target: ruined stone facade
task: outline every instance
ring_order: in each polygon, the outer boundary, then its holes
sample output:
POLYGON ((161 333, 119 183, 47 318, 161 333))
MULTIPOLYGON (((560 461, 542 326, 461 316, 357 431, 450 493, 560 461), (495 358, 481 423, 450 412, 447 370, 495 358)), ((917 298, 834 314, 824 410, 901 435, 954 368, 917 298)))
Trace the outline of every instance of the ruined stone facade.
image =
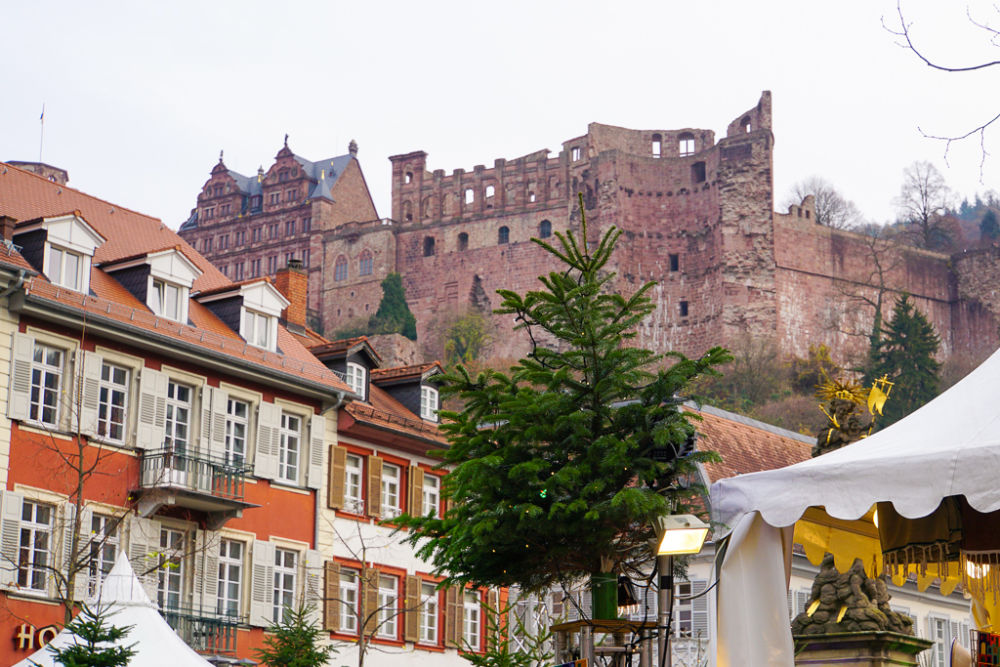
MULTIPOLYGON (((181 228, 189 242, 245 229, 246 246, 198 248, 238 279, 232 267, 255 256, 276 256, 283 266, 286 253, 309 251, 309 304, 325 334, 366 322, 379 306, 382 280, 391 272, 401 273, 422 342, 453 315, 471 307, 495 308, 499 287, 523 292, 538 287, 537 276, 556 267, 550 256, 530 240, 533 236, 555 241, 554 232, 580 228, 579 192, 582 196, 591 240, 614 224, 623 234, 614 260, 615 288, 627 294, 651 279, 656 310, 639 326, 637 345, 695 355, 718 343, 737 347, 743 337, 773 338, 784 352, 804 356, 810 344, 827 344, 845 361, 864 353, 879 293, 887 316, 899 291, 908 291, 942 337, 942 356, 958 352, 977 359, 996 348, 999 305, 990 276, 1000 275, 1000 251, 990 250, 952 257, 912 248, 885 248, 868 237, 817 225, 811 197, 786 213, 774 213, 771 95, 765 91, 754 107, 736 117, 719 140, 709 129, 633 130, 593 123, 584 134, 563 142, 557 154, 546 150, 468 170, 429 170, 425 151, 392 156, 392 218, 378 219, 354 155, 330 160, 338 179, 326 189, 322 162, 310 163, 283 148, 271 169, 250 180, 218 164, 198 199, 199 212, 228 200, 232 210, 249 205, 224 220, 200 217, 181 228), (288 221, 312 216, 311 232, 301 239, 254 237, 252 228, 276 224, 283 233, 288 221), (293 174, 297 164, 305 198, 286 202, 282 171, 293 174), (263 201, 259 211, 251 204, 258 189, 263 201)), ((514 358, 527 351, 526 337, 510 335, 511 317, 492 316, 497 330, 491 355, 514 358)))
POLYGON ((239 281, 275 274, 292 260, 300 260, 309 277, 308 309, 310 323, 321 326, 320 314, 322 276, 328 269, 324 266, 323 233, 338 228, 351 221, 376 219, 377 214, 357 158, 357 145, 352 140, 345 155, 313 162, 296 155, 288 148, 287 140, 266 172, 261 167, 256 175, 248 177, 227 168, 221 155, 197 198, 197 204, 188 220, 181 225, 179 234, 210 260, 232 280, 239 281))

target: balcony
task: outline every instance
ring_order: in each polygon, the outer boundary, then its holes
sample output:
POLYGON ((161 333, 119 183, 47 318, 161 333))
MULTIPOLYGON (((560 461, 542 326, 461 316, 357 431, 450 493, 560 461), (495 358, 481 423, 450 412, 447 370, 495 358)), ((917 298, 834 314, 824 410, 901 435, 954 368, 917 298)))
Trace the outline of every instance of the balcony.
MULTIPOLYGON (((235 656, 237 643, 237 629, 244 620, 237 616, 184 608, 165 609, 161 613, 165 620, 190 647, 201 654, 214 657, 235 656)), ((223 660, 223 662, 234 662, 231 660, 223 660)))
POLYGON ((139 515, 146 517, 151 516, 165 505, 174 505, 206 513, 208 530, 218 530, 231 518, 240 517, 244 509, 257 506, 244 500, 246 477, 252 466, 243 461, 236 462, 216 460, 170 449, 142 451, 140 462, 140 484, 137 490, 139 515))

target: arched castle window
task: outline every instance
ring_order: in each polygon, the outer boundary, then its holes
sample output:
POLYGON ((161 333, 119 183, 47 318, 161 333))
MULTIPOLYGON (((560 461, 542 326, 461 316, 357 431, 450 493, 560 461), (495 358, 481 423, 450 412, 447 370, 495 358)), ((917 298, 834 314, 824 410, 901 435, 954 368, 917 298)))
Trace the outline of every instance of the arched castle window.
POLYGON ((695 151, 695 138, 693 134, 689 133, 683 133, 678 137, 679 153, 681 157, 693 155, 695 151))
POLYGON ((434 237, 428 236, 424 237, 423 244, 423 256, 426 257, 433 256, 435 253, 435 241, 434 237))
POLYGON ((490 198, 494 197, 495 193, 495 186, 491 184, 486 186, 485 191, 485 197, 490 198))
POLYGON ((498 244, 505 244, 509 243, 509 228, 506 226, 501 226, 498 231, 498 244))
POLYGON ((464 192, 465 202, 466 204, 470 204, 474 203, 475 199, 475 192, 473 188, 466 188, 464 192))
POLYGON ((335 281, 341 281, 346 280, 348 271, 348 263, 347 258, 343 255, 339 255, 336 260, 334 267, 334 277, 335 281))
POLYGON ((413 220, 412 211, 412 204, 409 200, 402 202, 402 214, 403 220, 409 222, 413 220))
POLYGON ((751 132, 752 126, 751 119, 748 115, 740 121, 740 125, 744 132, 747 133, 751 132))
POLYGON ((373 271, 373 254, 367 249, 361 252, 359 260, 359 275, 364 276, 371 275, 373 271))
POLYGON ((458 251, 464 251, 468 249, 468 234, 464 232, 458 233, 457 243, 457 247, 458 251))
POLYGON ((539 226, 539 238, 543 239, 548 238, 552 235, 552 228, 550 220, 542 220, 539 226))
POLYGON ((432 218, 434 214, 434 199, 433 195, 427 197, 423 200, 422 211, 422 217, 425 219, 432 218))
POLYGON ((409 184, 413 181, 413 176, 412 172, 408 171, 407 171, 404 176, 404 182, 405 184, 409 184))
POLYGON ((658 133, 654 133, 652 136, 652 144, 651 149, 653 158, 661 158, 662 142, 662 136, 658 133))

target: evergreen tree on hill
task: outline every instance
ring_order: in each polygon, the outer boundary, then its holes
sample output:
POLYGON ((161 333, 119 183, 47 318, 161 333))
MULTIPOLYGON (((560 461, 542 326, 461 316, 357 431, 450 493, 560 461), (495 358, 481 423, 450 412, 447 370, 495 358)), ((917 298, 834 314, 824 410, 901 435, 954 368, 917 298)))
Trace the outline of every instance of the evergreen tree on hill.
POLYGON ((884 407, 884 415, 880 422, 883 427, 891 424, 909 414, 937 396, 940 365, 935 359, 941 340, 923 313, 915 308, 907 294, 903 294, 896 300, 891 321, 882 329, 882 334, 871 351, 872 366, 864 383, 868 384, 884 375, 894 383, 890 396, 884 407))
POLYGON ((532 342, 532 351, 507 372, 488 369, 474 377, 461 365, 441 377, 441 395, 461 399, 462 412, 442 412, 442 428, 449 438, 449 448, 440 454, 451 471, 445 479, 444 495, 452 502, 444 517, 401 517, 400 526, 415 529, 409 539, 449 582, 491 586, 519 585, 529 590, 590 575, 592 582, 605 580, 604 573, 634 573, 636 565, 649 557, 652 519, 668 512, 682 513, 694 490, 681 483, 702 461, 718 459, 713 453, 687 451, 694 430, 677 397, 692 379, 729 360, 727 352, 717 347, 696 361, 672 353, 673 365, 663 370, 661 355, 629 345, 639 322, 653 310, 649 282, 628 298, 610 291, 614 274, 604 272, 620 232, 612 228, 597 242, 587 241, 585 219, 580 236, 557 234, 558 244, 532 239, 562 263, 564 269, 540 277, 541 289, 523 295, 501 289, 499 314, 513 315, 532 342))
POLYGON ((416 321, 405 300, 405 293, 401 278, 398 273, 390 273, 381 283, 383 295, 376 313, 369 319, 369 331, 373 334, 399 333, 412 340, 417 340, 416 321))
POLYGON ((982 218, 979 225, 981 240, 988 241, 996 240, 1000 235, 1000 223, 995 212, 990 208, 982 218))

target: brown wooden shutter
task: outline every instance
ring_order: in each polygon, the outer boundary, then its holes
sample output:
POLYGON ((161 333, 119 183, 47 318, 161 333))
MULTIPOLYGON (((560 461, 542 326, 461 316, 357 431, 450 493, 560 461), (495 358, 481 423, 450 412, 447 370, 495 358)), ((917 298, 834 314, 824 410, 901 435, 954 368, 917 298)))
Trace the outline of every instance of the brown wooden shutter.
POLYGON ((463 616, 463 610, 461 596, 461 589, 457 587, 449 587, 445 589, 445 645, 448 647, 461 647, 463 616))
POLYGON ((404 641, 418 642, 420 638, 420 634, 419 627, 421 610, 422 586, 422 581, 419 577, 413 576, 406 576, 405 581, 404 618, 404 641))
POLYGON ((368 456, 368 484, 367 511, 368 515, 377 518, 381 517, 381 488, 382 466, 382 459, 374 455, 368 456))
POLYGON ((362 570, 361 579, 361 593, 364 604, 364 609, 361 621, 364 634, 369 637, 373 636, 378 624, 378 571, 372 568, 366 568, 362 570))
POLYGON ((497 647, 499 635, 504 626, 504 616, 501 612, 499 602, 499 596, 498 591, 494 589, 490 589, 487 593, 487 597, 486 608, 483 613, 483 624, 486 629, 487 650, 497 647))
POLYGON ((340 617, 341 607, 339 587, 340 573, 340 565, 332 560, 325 563, 324 574, 325 578, 322 604, 323 610, 323 629, 329 631, 339 631, 341 622, 340 617))
POLYGON ((328 507, 332 509, 342 509, 344 504, 346 456, 346 449, 335 445, 330 446, 329 467, 328 507))
POLYGON ((424 471, 418 466, 410 466, 409 471, 409 499, 407 511, 411 516, 419 516, 423 515, 422 498, 423 494, 422 491, 424 475, 424 471))

